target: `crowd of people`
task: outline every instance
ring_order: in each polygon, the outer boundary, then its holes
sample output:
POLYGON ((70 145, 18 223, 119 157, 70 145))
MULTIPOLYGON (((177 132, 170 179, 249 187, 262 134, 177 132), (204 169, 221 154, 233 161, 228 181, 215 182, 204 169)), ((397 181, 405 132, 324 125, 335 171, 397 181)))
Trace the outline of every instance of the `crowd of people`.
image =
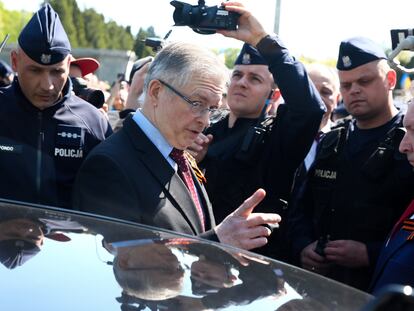
POLYGON ((177 42, 166 45, 156 56, 137 60, 126 83, 124 76, 115 82, 110 92, 88 92, 93 75, 100 65, 92 58, 75 59, 71 54, 70 43, 57 13, 46 3, 32 18, 20 33, 17 48, 11 52, 11 67, 0 63, 2 77, 0 92, 0 197, 8 199, 54 206, 103 215, 180 232, 235 246, 293 264, 363 290, 376 293, 390 283, 414 285, 414 273, 410 260, 413 253, 414 223, 414 107, 410 104, 405 115, 395 107, 392 97, 397 78, 382 48, 368 38, 356 37, 341 41, 335 70, 319 63, 305 66, 294 58, 279 37, 266 32, 259 21, 240 2, 224 2, 226 9, 241 14, 235 31, 217 30, 224 36, 237 39, 244 43, 231 74, 220 59, 210 51, 192 44, 177 42), (333 116, 341 101, 349 116, 338 120, 333 116))

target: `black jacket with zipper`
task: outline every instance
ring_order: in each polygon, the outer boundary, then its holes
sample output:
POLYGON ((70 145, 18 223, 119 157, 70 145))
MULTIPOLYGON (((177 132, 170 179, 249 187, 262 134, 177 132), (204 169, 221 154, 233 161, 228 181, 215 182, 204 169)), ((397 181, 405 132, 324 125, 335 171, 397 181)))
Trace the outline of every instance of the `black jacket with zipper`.
POLYGON ((94 147, 112 133, 109 123, 97 109, 87 102, 72 94, 72 86, 69 78, 62 92, 62 98, 51 107, 41 110, 32 105, 24 95, 16 78, 10 87, 0 88, 0 198, 71 208, 71 195, 73 183, 77 172, 83 160, 90 151, 94 147))

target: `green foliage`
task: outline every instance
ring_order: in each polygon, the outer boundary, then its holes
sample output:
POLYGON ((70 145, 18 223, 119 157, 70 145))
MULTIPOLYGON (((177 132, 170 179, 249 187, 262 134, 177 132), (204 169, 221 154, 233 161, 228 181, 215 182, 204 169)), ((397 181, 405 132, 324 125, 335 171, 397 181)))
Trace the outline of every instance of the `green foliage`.
POLYGON ((307 64, 315 63, 320 63, 325 65, 329 67, 336 68, 336 64, 337 60, 335 59, 316 60, 312 58, 306 57, 302 55, 302 56, 299 57, 299 61, 306 65, 307 64))
POLYGON ((25 25, 30 19, 32 15, 32 13, 24 11, 18 12, 20 11, 10 11, 5 9, 1 0, 0 3, 0 40, 2 40, 6 34, 10 34, 10 37, 8 43, 13 43, 17 42, 17 39, 20 32, 25 25))
POLYGON ((225 65, 230 69, 234 68, 234 64, 240 52, 240 49, 236 48, 229 48, 224 51, 225 63, 225 65))
POLYGON ((98 14, 94 9, 86 9, 83 13, 84 20, 85 26, 85 36, 88 43, 87 47, 91 47, 99 49, 109 48, 108 41, 108 35, 105 30, 106 29, 105 24, 104 17, 102 14, 98 14))
POLYGON ((76 0, 49 0, 50 5, 53 7, 58 14, 70 41, 72 47, 79 47, 77 29, 74 22, 74 5, 76 5, 76 0))
POLYGON ((109 42, 108 43, 108 48, 110 49, 114 49, 131 50, 133 47, 134 42, 133 37, 130 31, 130 27, 124 28, 118 25, 113 21, 110 21, 106 26, 106 32, 108 35, 109 42))
MULTIPOLYGON (((73 48, 79 47, 86 48, 108 49, 131 50, 134 46, 134 36, 132 35, 130 26, 124 27, 119 25, 113 21, 106 22, 104 16, 98 13, 93 9, 87 9, 82 12, 79 8, 76 0, 46 0, 43 2, 48 2, 55 10, 58 13, 73 48)), ((18 35, 24 26, 29 20, 34 12, 16 11, 10 11, 5 9, 1 0, 0 1, 0 41, 6 33, 10 34, 9 42, 17 42, 18 35)))
POLYGON ((79 47, 84 47, 88 46, 88 43, 86 39, 85 26, 84 17, 77 4, 75 0, 74 2, 73 11, 73 22, 77 29, 77 42, 79 47))

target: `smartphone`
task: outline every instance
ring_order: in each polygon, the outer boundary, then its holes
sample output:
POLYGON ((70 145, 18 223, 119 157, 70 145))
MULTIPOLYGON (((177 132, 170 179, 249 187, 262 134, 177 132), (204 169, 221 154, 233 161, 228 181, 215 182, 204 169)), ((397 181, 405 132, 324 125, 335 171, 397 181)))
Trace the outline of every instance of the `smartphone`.
POLYGON ((389 32, 391 33, 391 37, 392 49, 393 51, 397 46, 397 45, 407 37, 410 36, 414 36, 414 29, 393 29, 389 32))

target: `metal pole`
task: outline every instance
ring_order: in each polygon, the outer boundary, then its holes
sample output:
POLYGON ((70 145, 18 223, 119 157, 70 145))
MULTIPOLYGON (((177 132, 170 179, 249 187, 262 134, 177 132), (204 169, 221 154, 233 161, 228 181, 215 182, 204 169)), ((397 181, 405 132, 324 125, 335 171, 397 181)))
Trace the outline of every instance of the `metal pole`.
POLYGON ((282 0, 276 0, 275 13, 274 28, 274 32, 275 34, 279 34, 280 19, 281 3, 282 0))

